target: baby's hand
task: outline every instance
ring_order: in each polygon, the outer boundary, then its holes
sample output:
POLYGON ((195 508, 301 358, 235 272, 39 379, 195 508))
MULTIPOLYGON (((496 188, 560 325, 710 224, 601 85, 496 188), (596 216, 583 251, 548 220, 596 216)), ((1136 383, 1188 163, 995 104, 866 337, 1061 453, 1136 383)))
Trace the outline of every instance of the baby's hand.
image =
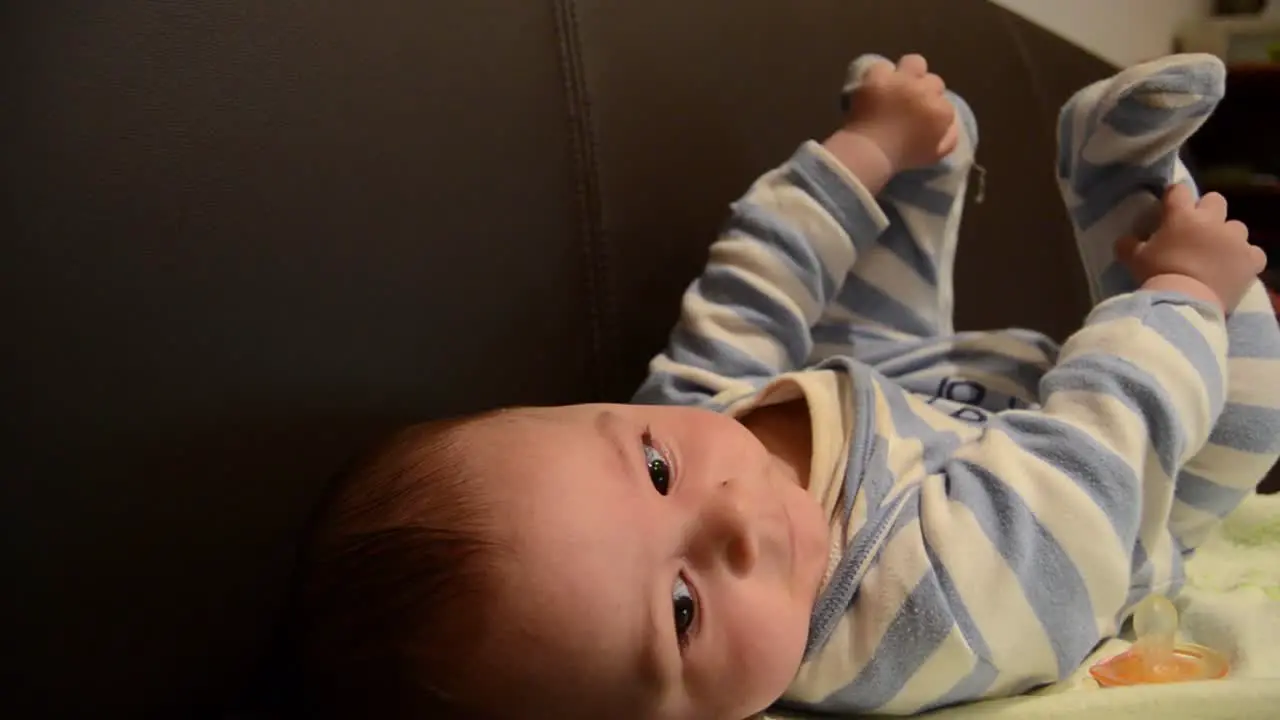
POLYGON ((1248 230, 1242 222, 1227 219, 1227 202, 1219 193, 1208 193, 1197 202, 1190 188, 1180 184, 1168 188, 1164 200, 1162 221, 1156 232, 1145 242, 1126 237, 1117 243, 1116 256, 1144 286, 1191 288, 1196 295, 1197 285, 1208 290, 1226 313, 1232 311, 1245 294, 1255 279, 1265 268, 1267 260, 1263 250, 1248 243, 1248 230))
POLYGON ((958 119, 954 107, 944 96, 945 84, 939 76, 929 72, 926 59, 919 55, 905 55, 896 66, 886 61, 877 63, 868 69, 860 84, 852 93, 846 130, 865 136, 879 146, 892 165, 895 172, 933 165, 949 154, 956 146, 959 135, 958 119))

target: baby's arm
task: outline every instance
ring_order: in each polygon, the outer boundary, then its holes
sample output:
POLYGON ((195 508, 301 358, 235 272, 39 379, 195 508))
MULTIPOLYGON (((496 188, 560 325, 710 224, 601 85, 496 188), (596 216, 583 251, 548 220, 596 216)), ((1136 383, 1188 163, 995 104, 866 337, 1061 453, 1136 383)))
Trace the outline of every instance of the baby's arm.
MULTIPOLYGON (((869 511, 866 525, 855 536, 849 554, 874 548, 877 522, 893 517, 894 497, 904 498, 894 529, 867 570, 849 611, 828 642, 842 643, 855 671, 837 693, 843 709, 908 712, 925 706, 1012 694, 1071 674, 1101 638, 1114 633, 1122 613, 1147 592, 1171 592, 1179 549, 1166 531, 1177 471, 1205 442, 1224 404, 1226 335, 1223 310, 1233 308, 1264 258, 1246 244, 1242 225, 1227 223, 1220 196, 1207 195, 1198 208, 1184 189, 1169 192, 1163 226, 1146 245, 1122 252, 1145 289, 1102 303, 1063 348, 1058 364, 1042 378, 1040 411, 1008 411, 994 418, 979 440, 959 447, 932 474, 869 511)), ((820 687, 819 678, 801 675, 799 692, 820 687)))
POLYGON ((886 62, 870 69, 855 97, 846 124, 823 143, 805 143, 785 165, 762 176, 733 208, 727 227, 711 247, 708 265, 683 296, 680 317, 665 350, 650 362, 650 374, 633 399, 645 403, 696 405, 716 402, 718 394, 747 392, 778 374, 803 366, 813 348, 809 330, 840 288, 860 249, 874 242, 889 222, 873 198, 896 171, 932 164, 953 150, 958 132, 954 108, 943 95, 944 85, 919 56, 906 56, 896 67, 886 62))

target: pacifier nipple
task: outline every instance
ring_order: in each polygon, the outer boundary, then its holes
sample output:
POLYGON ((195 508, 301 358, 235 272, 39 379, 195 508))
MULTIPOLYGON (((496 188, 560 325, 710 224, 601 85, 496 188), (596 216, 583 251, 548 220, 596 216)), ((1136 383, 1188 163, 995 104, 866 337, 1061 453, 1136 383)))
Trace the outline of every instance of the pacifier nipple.
POLYGON ((1177 611, 1173 603, 1163 596, 1153 594, 1136 609, 1133 620, 1134 631, 1137 637, 1134 649, 1142 660, 1144 673, 1150 677, 1157 677, 1175 671, 1174 641, 1178 625, 1177 611))

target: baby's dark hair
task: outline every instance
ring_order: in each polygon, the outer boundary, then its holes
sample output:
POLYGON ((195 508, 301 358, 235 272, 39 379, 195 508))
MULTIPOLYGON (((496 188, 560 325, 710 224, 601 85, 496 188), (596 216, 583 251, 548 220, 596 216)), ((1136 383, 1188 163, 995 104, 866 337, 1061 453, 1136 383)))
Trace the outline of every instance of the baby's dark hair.
POLYGON ((465 458, 465 427, 481 417, 419 424, 401 431, 342 473, 320 514, 304 557, 300 584, 296 639, 304 703, 309 717, 482 718, 486 715, 464 699, 474 694, 469 681, 479 670, 476 663, 486 625, 487 601, 496 594, 495 561, 500 548, 488 513, 484 490, 469 473, 465 458))

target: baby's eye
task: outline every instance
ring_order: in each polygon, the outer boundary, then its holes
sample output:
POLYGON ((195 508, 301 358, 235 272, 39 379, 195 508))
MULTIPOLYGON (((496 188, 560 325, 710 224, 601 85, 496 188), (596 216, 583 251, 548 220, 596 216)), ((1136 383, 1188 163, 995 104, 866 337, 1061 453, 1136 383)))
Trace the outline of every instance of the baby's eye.
POLYGON ((663 496, 668 494, 670 487, 670 465, 661 452, 653 446, 651 436, 646 432, 643 438, 643 444, 644 456, 648 474, 656 490, 663 496))
POLYGON ((677 577, 673 589, 672 599, 673 603, 673 612, 676 634, 679 645, 682 649, 687 646, 690 630, 696 617, 696 602, 690 589, 683 577, 677 577))

